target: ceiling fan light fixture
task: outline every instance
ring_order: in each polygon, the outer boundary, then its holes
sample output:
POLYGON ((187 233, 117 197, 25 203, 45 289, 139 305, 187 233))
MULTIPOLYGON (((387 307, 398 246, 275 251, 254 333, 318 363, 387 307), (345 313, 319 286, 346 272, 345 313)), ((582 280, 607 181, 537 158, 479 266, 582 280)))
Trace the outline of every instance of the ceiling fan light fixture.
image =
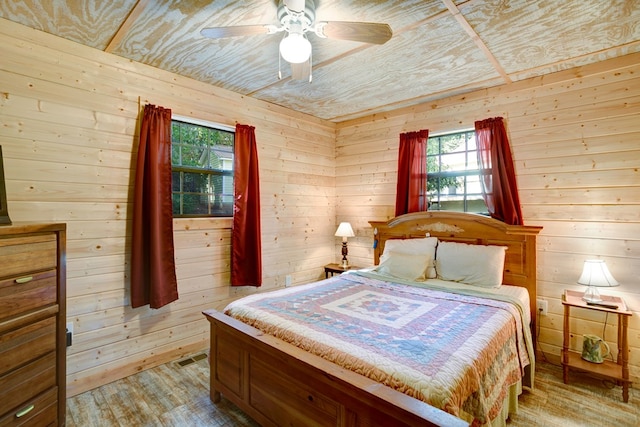
POLYGON ((280 43, 280 54, 284 60, 290 63, 302 63, 309 60, 312 48, 311 43, 302 34, 296 33, 289 33, 280 43))

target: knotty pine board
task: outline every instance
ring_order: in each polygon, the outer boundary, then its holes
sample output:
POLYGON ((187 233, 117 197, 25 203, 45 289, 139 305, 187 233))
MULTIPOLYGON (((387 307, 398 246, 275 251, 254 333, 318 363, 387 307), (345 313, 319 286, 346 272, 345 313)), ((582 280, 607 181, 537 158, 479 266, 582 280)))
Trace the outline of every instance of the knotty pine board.
POLYGON ((229 288, 230 219, 174 219, 177 269, 180 299, 165 309, 130 308, 128 292, 132 186, 137 146, 138 111, 143 104, 152 103, 172 109, 173 113, 230 126, 240 123, 256 126, 263 196, 262 200, 264 284, 262 290, 284 286, 284 275, 291 274, 294 284, 319 279, 324 264, 337 260, 335 229, 335 124, 278 106, 258 101, 18 26, 10 35, 6 28, 0 28, 2 94, 0 98, 2 139, 9 210, 13 220, 64 221, 68 226, 68 321, 74 323, 74 344, 67 350, 69 396, 136 372, 208 347, 208 327, 200 311, 209 308, 221 308, 232 300, 256 290, 229 288))
POLYGON ((370 265, 372 234, 367 221, 392 217, 394 210, 398 133, 425 128, 433 133, 472 128, 474 120, 500 115, 506 117, 517 169, 525 220, 537 225, 547 225, 541 235, 556 252, 539 247, 539 293, 550 301, 550 315, 541 319, 543 348, 558 348, 559 289, 575 281, 587 248, 605 254, 622 286, 615 289, 636 309, 631 323, 632 375, 638 376, 638 287, 633 285, 640 257, 637 253, 637 200, 638 175, 631 167, 640 130, 637 118, 639 55, 632 55, 484 91, 466 94, 335 125, 307 115, 224 91, 28 29, 9 34, 0 29, 3 63, 0 73, 4 96, 0 97, 3 126, 1 131, 12 219, 61 220, 68 223, 69 247, 69 320, 77 323, 74 345, 68 353, 75 366, 68 380, 73 394, 207 346, 205 336, 183 336, 183 326, 197 318, 199 306, 220 308, 233 299, 256 290, 229 288, 225 257, 229 250, 226 236, 215 249, 203 248, 202 232, 229 236, 230 222, 174 220, 179 248, 176 254, 181 290, 180 309, 156 312, 148 309, 130 310, 127 298, 129 219, 138 108, 148 102, 172 108, 175 113, 232 126, 237 122, 256 126, 261 168, 263 216, 264 289, 282 287, 287 273, 297 284, 323 277, 322 266, 339 258, 340 244, 333 236, 336 222, 350 220, 358 236, 349 239, 349 258, 353 264, 370 265), (110 338, 100 341, 101 360, 92 360, 92 342, 104 329, 108 328, 110 338), (580 155, 568 173, 556 158, 580 155), (126 348, 133 338, 143 344, 140 352, 126 348), (590 195, 600 195, 600 206, 586 204, 590 195), (142 325, 157 325, 157 332, 147 335, 142 325), (625 249, 619 242, 627 238, 635 241, 625 249), (98 294, 88 293, 86 286, 97 286, 98 294), (591 172, 591 155, 600 168, 591 172), (624 202, 610 210, 611 199, 624 202), (584 142, 591 152, 583 156, 584 142), (528 170, 527 161, 537 166, 528 170), (167 339, 164 333, 178 334, 167 339))

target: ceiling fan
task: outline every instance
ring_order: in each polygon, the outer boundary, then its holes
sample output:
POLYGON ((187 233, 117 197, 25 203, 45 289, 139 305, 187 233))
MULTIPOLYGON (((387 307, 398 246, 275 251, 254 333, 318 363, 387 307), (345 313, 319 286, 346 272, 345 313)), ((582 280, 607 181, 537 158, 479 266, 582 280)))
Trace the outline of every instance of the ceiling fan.
MULTIPOLYGON (((312 47, 307 37, 307 33, 311 32, 322 38, 354 41, 375 44, 385 44, 392 36, 392 31, 389 24, 364 22, 332 21, 315 21, 315 5, 314 0, 280 0, 277 11, 277 18, 280 24, 250 25, 203 28, 200 33, 204 36, 213 39, 261 34, 273 34, 285 32, 279 47, 280 57, 291 64, 292 78, 297 80, 312 79, 311 67, 312 55, 312 47)), ((279 70, 279 79, 281 75, 279 70)))

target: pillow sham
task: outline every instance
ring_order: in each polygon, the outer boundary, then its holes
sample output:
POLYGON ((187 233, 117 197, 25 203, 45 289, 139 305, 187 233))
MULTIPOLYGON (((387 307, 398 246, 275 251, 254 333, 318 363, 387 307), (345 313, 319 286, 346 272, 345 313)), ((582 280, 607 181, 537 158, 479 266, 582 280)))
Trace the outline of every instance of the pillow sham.
POLYGON ((388 251, 392 252, 410 254, 421 254, 428 255, 432 258, 435 258, 435 250, 438 240, 436 237, 428 237, 424 238, 396 239, 388 239, 385 243, 384 253, 388 251))
POLYGON ((383 274, 400 278, 405 280, 414 281, 421 281, 425 280, 428 268, 432 265, 430 259, 423 254, 413 254, 392 252, 385 249, 384 253, 380 258, 380 264, 373 270, 383 274))
POLYGON ((439 279, 464 283, 481 287, 496 288, 502 286, 505 255, 507 247, 490 245, 476 245, 461 243, 440 241, 437 248, 436 257, 436 272, 439 279))
POLYGON ((383 255, 381 257, 381 261, 382 263, 382 258, 385 254, 393 252, 397 254, 419 255, 425 257, 428 261, 428 266, 425 275, 426 278, 436 278, 435 260, 436 248, 439 240, 435 237, 427 237, 425 238, 397 239, 390 239, 386 241, 383 255))

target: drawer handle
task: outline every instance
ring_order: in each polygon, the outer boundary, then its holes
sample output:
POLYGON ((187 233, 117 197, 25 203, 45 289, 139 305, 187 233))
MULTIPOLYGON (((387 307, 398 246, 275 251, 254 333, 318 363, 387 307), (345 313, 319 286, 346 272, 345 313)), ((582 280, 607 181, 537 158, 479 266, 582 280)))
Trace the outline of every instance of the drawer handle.
POLYGON ((27 276, 29 277, 24 277, 16 279, 15 282, 18 284, 22 284, 27 283, 33 280, 33 277, 31 276, 27 276))
POLYGON ((22 417, 26 415, 30 412, 36 407, 34 406, 36 405, 32 404, 31 405, 23 409, 15 414, 16 418, 18 418, 22 417))

